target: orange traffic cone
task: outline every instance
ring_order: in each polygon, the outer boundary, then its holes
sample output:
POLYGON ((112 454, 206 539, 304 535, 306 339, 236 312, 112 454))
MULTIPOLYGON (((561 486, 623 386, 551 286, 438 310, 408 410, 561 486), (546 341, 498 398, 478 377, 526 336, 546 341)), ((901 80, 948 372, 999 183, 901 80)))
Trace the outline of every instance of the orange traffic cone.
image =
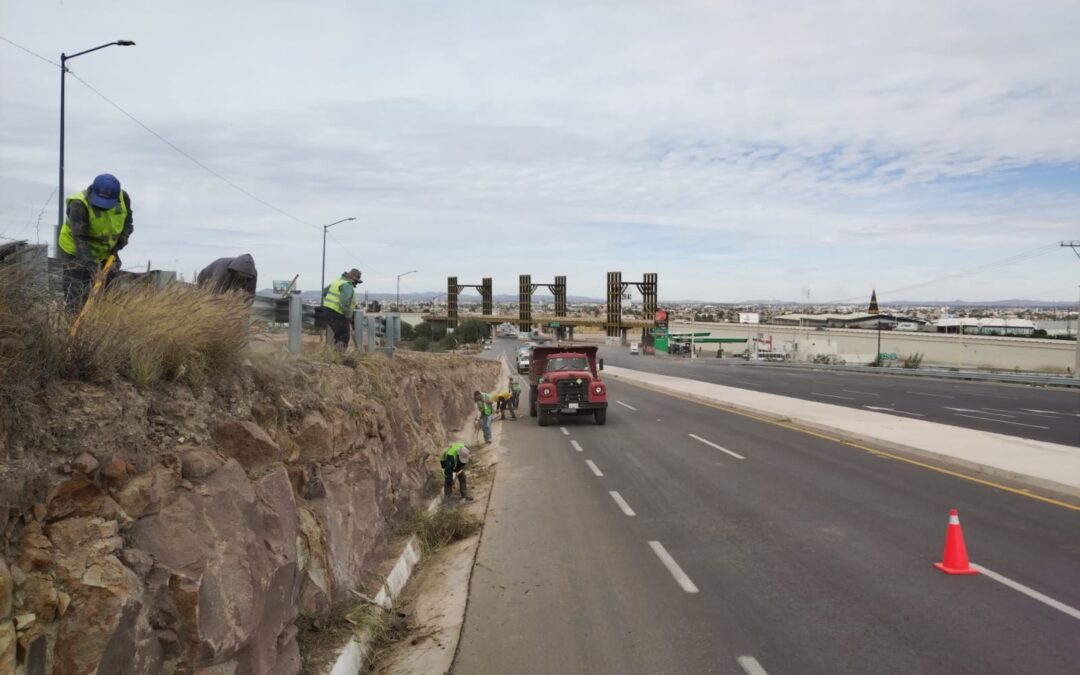
POLYGON ((942 562, 933 565, 946 573, 955 575, 978 574, 978 570, 970 566, 962 531, 957 511, 954 507, 950 512, 945 545, 942 562))

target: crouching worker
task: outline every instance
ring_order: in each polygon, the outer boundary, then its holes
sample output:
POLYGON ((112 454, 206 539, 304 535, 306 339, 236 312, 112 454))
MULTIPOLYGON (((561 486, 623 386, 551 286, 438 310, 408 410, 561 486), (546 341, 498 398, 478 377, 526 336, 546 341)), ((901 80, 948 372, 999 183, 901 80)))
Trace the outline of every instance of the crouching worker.
POLYGON ((472 501, 472 497, 468 494, 465 470, 468 463, 470 451, 467 447, 460 443, 455 443, 446 449, 439 458, 444 472, 444 501, 448 501, 452 498, 455 475, 458 480, 461 496, 465 501, 472 501))
POLYGON ((509 392, 499 392, 492 395, 492 399, 496 402, 496 412, 498 412, 500 416, 500 420, 506 420, 506 412, 509 411, 513 419, 516 419, 516 414, 512 405, 512 394, 509 392))

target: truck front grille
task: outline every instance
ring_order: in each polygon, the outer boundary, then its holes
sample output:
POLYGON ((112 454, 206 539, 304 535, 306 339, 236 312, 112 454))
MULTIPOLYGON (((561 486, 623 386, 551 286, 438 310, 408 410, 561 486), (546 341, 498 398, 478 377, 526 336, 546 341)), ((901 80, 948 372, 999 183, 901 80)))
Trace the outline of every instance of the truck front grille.
POLYGON ((575 402, 582 403, 588 401, 588 382, 582 380, 580 384, 573 380, 568 379, 556 381, 556 389, 560 403, 569 402, 575 402))

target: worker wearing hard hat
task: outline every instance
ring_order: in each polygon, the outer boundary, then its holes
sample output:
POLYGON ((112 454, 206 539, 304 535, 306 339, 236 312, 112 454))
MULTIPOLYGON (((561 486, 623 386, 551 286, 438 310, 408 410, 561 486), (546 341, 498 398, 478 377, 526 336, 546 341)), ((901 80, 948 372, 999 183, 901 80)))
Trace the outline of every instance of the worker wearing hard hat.
POLYGON ((322 291, 324 315, 333 332, 335 346, 345 349, 348 345, 350 333, 350 325, 356 306, 355 287, 362 282, 359 269, 353 268, 328 284, 322 291))
MULTIPOLYGON (((133 230, 130 194, 121 189, 120 181, 110 174, 101 174, 86 189, 67 198, 66 217, 58 237, 59 256, 62 262, 65 299, 69 307, 78 307, 84 303, 94 277, 109 257, 126 246, 133 230)), ((113 269, 121 268, 117 261, 113 269)))
POLYGON ((460 443, 455 443, 447 448, 440 457, 440 463, 444 472, 444 501, 449 501, 453 495, 454 478, 458 480, 461 496, 465 501, 472 501, 472 497, 468 493, 465 472, 469 460, 470 452, 466 446, 460 443))

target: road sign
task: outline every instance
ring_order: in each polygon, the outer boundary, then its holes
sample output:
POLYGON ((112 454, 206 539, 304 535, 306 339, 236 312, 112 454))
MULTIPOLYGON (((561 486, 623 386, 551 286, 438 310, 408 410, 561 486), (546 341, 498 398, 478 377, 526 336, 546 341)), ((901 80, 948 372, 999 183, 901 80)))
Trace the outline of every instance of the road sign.
POLYGON ((549 322, 548 326, 552 328, 557 328, 561 327, 561 323, 556 321, 552 321, 554 322, 549 322))

